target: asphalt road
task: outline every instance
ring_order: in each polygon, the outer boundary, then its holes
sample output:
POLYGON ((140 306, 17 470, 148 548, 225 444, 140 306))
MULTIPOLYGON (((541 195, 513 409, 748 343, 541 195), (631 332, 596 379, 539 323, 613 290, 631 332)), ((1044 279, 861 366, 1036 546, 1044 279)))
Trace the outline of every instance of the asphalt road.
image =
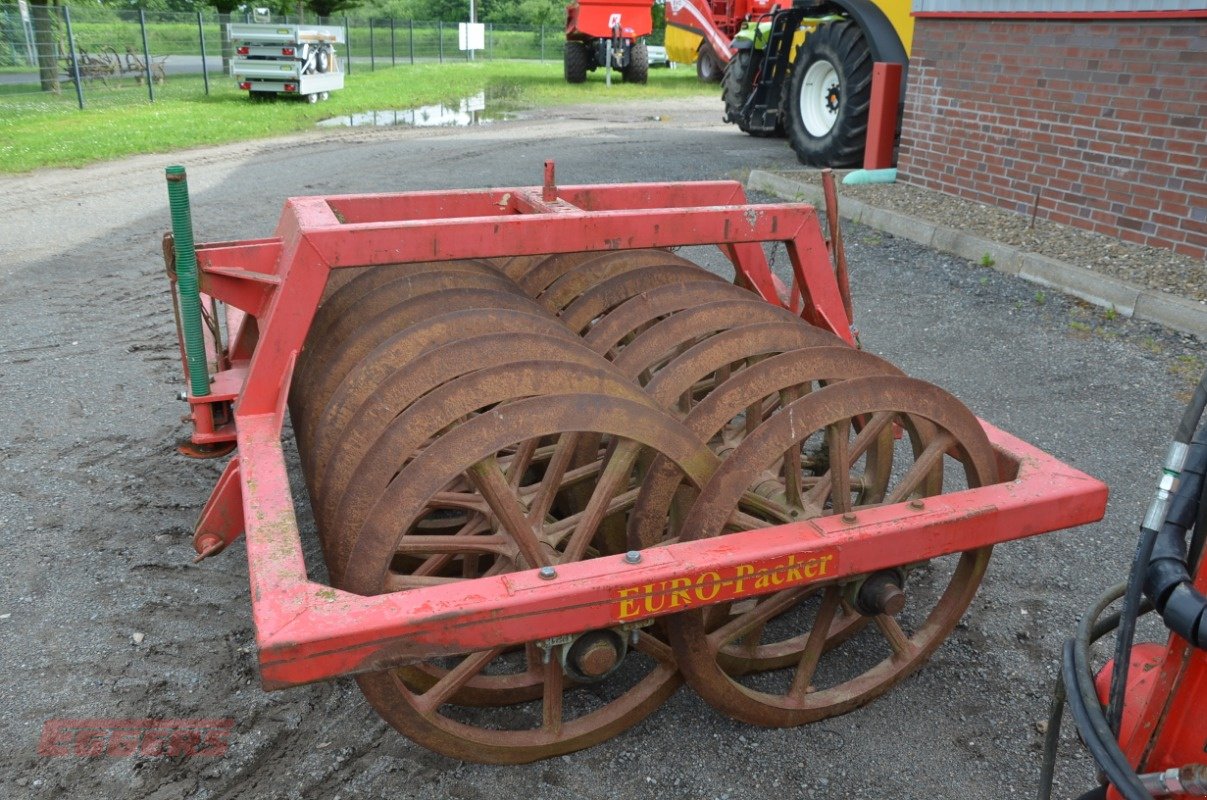
MULTIPOLYGON (((561 183, 715 179, 748 169, 788 167, 794 162, 784 142, 749 138, 718 122, 719 111, 703 102, 579 109, 468 130, 348 131, 129 160, 85 169, 0 178, 0 553, 0 797, 132 797, 679 798, 992 798, 1033 796, 1039 767, 1039 722, 1045 718, 1060 645, 1096 594, 1122 577, 1157 469, 1190 381, 1183 365, 1203 352, 1202 343, 1140 323, 1105 319, 1025 283, 859 226, 846 228, 855 305, 865 347, 952 391, 982 417, 1109 483, 1113 495, 1104 523, 1000 546, 965 620, 921 672, 866 708, 798 730, 759 729, 728 720, 684 689, 641 725, 594 749, 530 766, 500 768, 455 762, 420 749, 383 725, 348 680, 265 695, 257 685, 243 546, 194 567, 189 535, 221 464, 189 461, 172 452, 183 407, 172 398, 182 384, 159 239, 169 223, 161 168, 170 162, 188 165, 198 241, 268 236, 286 195, 538 184, 542 160, 555 158, 561 183), (86 718, 234 718, 229 751, 223 757, 180 759, 40 757, 36 748, 47 719, 86 718)), ((1072 736, 1065 735, 1057 797, 1075 797, 1091 785, 1095 771, 1072 736)))

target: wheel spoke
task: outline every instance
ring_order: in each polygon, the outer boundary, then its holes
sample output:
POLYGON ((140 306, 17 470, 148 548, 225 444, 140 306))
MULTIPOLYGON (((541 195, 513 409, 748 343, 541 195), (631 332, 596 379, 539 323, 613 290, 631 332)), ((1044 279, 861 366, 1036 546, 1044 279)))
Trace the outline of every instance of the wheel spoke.
MULTIPOLYGON (((551 545, 558 546, 563 539, 578 526, 579 522, 582 518, 582 511, 547 524, 544 528, 542 538, 551 545)), ((605 517, 631 508, 639 494, 640 488, 635 488, 613 497, 606 510, 605 517)), ((765 527, 766 522, 759 525, 765 527)))
POLYGON ((464 552, 476 552, 506 555, 509 551, 509 538, 500 534, 474 536, 454 535, 450 536, 430 535, 408 535, 403 537, 396 547, 396 553, 414 555, 457 554, 464 552))
POLYGON ((635 647, 637 651, 649 656, 657 661, 662 665, 674 668, 676 663, 674 654, 670 646, 644 630, 640 630, 638 634, 638 641, 635 647))
MULTIPOLYGON (((410 572, 414 575, 430 575, 439 573, 450 562, 457 551, 439 554, 427 559, 418 567, 410 572)), ((489 526, 485 517, 475 516, 451 537, 437 537, 446 540, 452 538, 472 536, 484 530, 488 530, 489 526)), ((477 554, 466 554, 463 558, 463 577, 472 577, 476 570, 477 554)), ((395 553, 403 553, 402 548, 398 546, 395 553)), ((407 537, 403 537, 402 543, 407 542, 407 537)))
POLYGON ((446 702, 454 693, 478 674, 495 658, 503 652, 504 648, 501 647, 469 654, 458 665, 443 676, 427 691, 415 697, 415 703, 424 714, 433 712, 446 702))
POLYGON ((939 466, 945 453, 955 442, 954 438, 948 431, 940 431, 918 457, 886 500, 886 504, 901 502, 909 497, 923 480, 930 474, 932 470, 939 466))
POLYGON ((533 457, 536 452, 539 441, 538 439, 531 439, 522 443, 508 463, 506 469, 506 476, 514 491, 520 486, 523 475, 532 462, 533 457))
POLYGON ((788 697, 801 699, 809 690, 833 621, 840 606, 842 590, 837 586, 831 586, 826 589, 796 668, 792 683, 788 691, 788 697))
POLYGON ((832 487, 831 498, 834 513, 845 513, 851 509, 850 460, 849 451, 850 419, 845 419, 829 427, 830 474, 832 487))
POLYGON ((404 575, 393 572, 388 572, 383 585, 384 592, 392 592, 423 588, 457 582, 462 578, 422 575, 404 575))
POLYGON ((522 506, 509 485, 496 459, 492 456, 473 465, 468 471, 471 480, 486 501, 503 527, 516 543, 530 568, 547 565, 549 561, 541 549, 539 540, 522 506))
POLYGON ((551 507, 558 492, 563 487, 566 472, 573 460, 580 437, 570 433, 559 438, 542 479, 535 494, 531 500, 528 518, 531 523, 538 524, 543 520, 551 507))
POLYGON ((487 514, 490 510, 480 495, 466 492, 437 492, 428 504, 434 508, 461 508, 487 514))
POLYGON ((915 652, 916 648, 910 641, 908 636, 894 617, 884 614, 879 614, 874 617, 877 626, 892 649, 894 658, 907 658, 915 652))
POLYGON ((605 516, 614 497, 628 488, 631 470, 640 452, 641 445, 629 440, 624 440, 615 447, 594 488, 580 519, 569 539, 564 551, 564 560, 576 561, 582 558, 584 552, 605 516))
POLYGON ((806 587, 798 587, 779 592, 763 600, 751 610, 737 616, 714 631, 707 635, 711 647, 715 651, 787 610, 805 593, 810 590, 806 587))
POLYGON ((550 657, 545 665, 542 710, 542 730, 547 733, 555 735, 560 733, 563 722, 563 689, 564 677, 560 658, 556 657, 550 652, 550 657))

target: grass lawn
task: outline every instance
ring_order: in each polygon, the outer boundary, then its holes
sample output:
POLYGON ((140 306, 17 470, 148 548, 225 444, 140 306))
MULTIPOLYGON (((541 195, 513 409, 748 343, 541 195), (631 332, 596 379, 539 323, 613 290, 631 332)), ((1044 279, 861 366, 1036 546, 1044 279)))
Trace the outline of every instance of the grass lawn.
POLYGON ((98 83, 85 84, 87 109, 78 110, 72 85, 64 84, 62 95, 0 92, 0 172, 23 172, 42 167, 70 167, 131 155, 269 137, 312 129, 319 119, 379 109, 405 109, 426 104, 450 102, 485 91, 489 110, 510 110, 571 104, 697 96, 720 109, 718 86, 698 83, 694 70, 651 70, 648 86, 627 85, 616 79, 611 87, 605 87, 602 70, 591 74, 586 84, 571 86, 564 82, 561 63, 542 64, 530 62, 492 62, 488 63, 403 66, 371 72, 356 70, 347 80, 345 90, 333 93, 328 101, 312 105, 292 99, 253 104, 227 75, 211 76, 211 96, 204 96, 201 78, 170 76, 166 86, 156 87, 157 103, 146 100, 146 88, 130 84, 107 88, 98 83))

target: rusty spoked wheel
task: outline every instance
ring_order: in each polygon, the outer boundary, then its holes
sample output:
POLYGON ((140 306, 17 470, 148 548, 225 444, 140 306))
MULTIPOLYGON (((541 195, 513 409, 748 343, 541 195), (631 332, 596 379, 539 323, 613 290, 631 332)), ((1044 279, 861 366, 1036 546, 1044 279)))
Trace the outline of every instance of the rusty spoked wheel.
MULTIPOLYGON (((728 606, 722 619, 716 611, 687 611, 666 621, 671 643, 687 680, 708 702, 729 715, 755 725, 793 726, 844 713, 873 699, 918 668, 949 633, 971 601, 988 562, 989 547, 918 565, 908 565, 851 579, 802 585, 728 606), (800 643, 794 662, 784 669, 737 675, 726 672, 727 657, 753 637, 756 647, 766 630, 775 641, 800 643), (871 619, 856 636, 837 635, 843 613, 871 619)), ((996 458, 976 418, 951 395, 925 382, 892 375, 852 379, 829 385, 790 402, 751 431, 727 457, 691 507, 679 533, 683 540, 711 537, 787 519, 833 514, 857 514, 861 508, 916 499, 936 491, 942 477, 949 489, 980 486, 996 480, 996 458), (909 434, 895 445, 892 473, 884 487, 869 495, 855 488, 852 474, 866 471, 859 463, 895 424, 909 434), (784 490, 766 477, 812 441, 826 452, 825 470, 784 490)))
MULTIPOLYGON (((576 384, 635 398, 638 390, 599 365, 598 357, 578 341, 562 336, 514 332, 506 336, 491 334, 458 340, 430 349, 377 383, 371 384, 329 414, 326 461, 317 493, 316 516, 321 530, 359 530, 377 495, 406 463, 448 428, 497 403, 544 391, 539 381, 548 380, 547 388, 571 392, 576 384)), ((539 465, 530 462, 547 456, 548 447, 538 454, 539 443, 529 443, 516 466, 517 474, 539 465)), ((341 558, 329 564, 335 577, 343 566, 341 558)))
POLYGON ((667 251, 658 249, 593 252, 569 252, 552 255, 532 262, 522 270, 513 264, 506 269, 508 276, 515 280, 525 293, 541 302, 547 308, 557 310, 587 289, 603 280, 633 269, 645 267, 689 263, 667 251))
POLYGON ((319 390, 340 378, 339 370, 346 370, 357 360, 357 356, 348 354, 346 344, 364 343, 359 355, 377 341, 397 314, 394 306, 421 296, 476 288, 521 296, 515 284, 485 263, 469 261, 455 262, 456 268, 446 270, 441 266, 431 271, 422 271, 424 267, 405 270, 376 268, 348 282, 318 310, 295 370, 290 400, 291 416, 300 448, 306 449, 324 407, 326 392, 319 390))
MULTIPOLYGON (((327 354, 325 370, 312 370, 295 391, 300 412, 294 421, 308 476, 321 476, 330 440, 320 443, 321 432, 334 433, 342 430, 340 414, 352 403, 362 404, 380 382, 426 350, 460 338, 494 332, 501 334, 531 331, 560 336, 568 341, 573 338, 532 300, 510 290, 476 287, 431 292, 408 298, 370 320, 327 354), (448 309, 455 308, 459 316, 449 317, 448 309)), ((319 488, 312 483, 312 492, 319 488)))
MULTIPOLYGON (((622 391, 546 394, 497 405, 441 434, 388 482, 352 544, 342 582, 344 589, 363 594, 403 591, 430 585, 565 563, 604 554, 596 541, 596 527, 607 515, 628 507, 636 493, 637 464, 657 453, 677 465, 685 482, 699 487, 715 467, 715 457, 677 422, 655 409, 635 386, 631 398, 622 391), (556 495, 578 478, 568 467, 578 436, 598 436, 607 443, 590 472, 595 487, 584 510, 566 516, 557 512, 556 495), (423 530, 422 520, 456 505, 476 516, 472 529, 436 536, 423 530), (551 448, 541 469, 519 471, 516 460, 533 440, 551 448), (459 483, 473 488, 472 493, 447 491, 459 483)), ((570 642, 531 642, 521 649, 500 647, 424 663, 428 679, 418 686, 414 671, 391 670, 357 678, 363 692, 380 714, 398 730, 424 746, 455 758, 492 763, 522 763, 584 748, 616 735, 650 714, 678 687, 679 677, 669 648, 648 633, 618 628, 586 633, 570 642), (478 693, 509 685, 539 688, 536 698, 501 709, 468 705, 478 693)), ((541 376, 542 386, 556 386, 550 374, 541 376)), ((582 368, 569 370, 581 384, 582 368)), ((471 382, 481 371, 451 384, 471 382)))
POLYGON ((779 316, 788 321, 799 320, 788 311, 768 304, 747 291, 734 286, 708 279, 685 283, 666 285, 638 293, 596 320, 584 337, 589 346, 613 360, 618 349, 644 330, 672 314, 702 305, 726 300, 759 302, 766 308, 756 313, 779 316))
MULTIPOLYGON (((326 401, 323 418, 314 438, 312 461, 315 472, 314 493, 325 495, 329 468, 334 475, 347 474, 390 420, 426 391, 463 374, 500 363, 544 357, 586 362, 584 350, 563 326, 541 309, 474 308, 470 307, 444 314, 437 308, 447 297, 427 296, 414 304, 421 320, 408 324, 409 314, 396 317, 394 332, 347 372, 326 401), (341 466, 327 467, 333 450, 343 459, 341 466), (415 388, 399 396, 401 381, 415 388)), ((469 302, 468 294, 489 301, 500 299, 476 292, 456 292, 459 305, 469 302)))
MULTIPOLYGON (((861 377, 902 374, 897 368, 879 358, 841 343, 781 351, 792 341, 758 325, 724 333, 690 349, 666 366, 646 387, 654 401, 666 407, 677 402, 689 428, 723 459, 734 450, 747 434, 788 403, 830 383, 861 377), (693 405, 684 402, 687 389, 711 374, 722 380, 693 405)), ((771 499, 783 498, 792 483, 800 490, 816 481, 817 472, 824 472, 827 455, 816 443, 811 453, 802 448, 792 450, 760 475, 757 483, 748 489, 738 518, 746 529, 806 518, 802 508, 776 508, 771 499)), ((666 465, 656 462, 649 469, 630 520, 629 543, 634 549, 677 538, 684 516, 695 496, 675 496, 684 491, 666 465)), ((775 638, 779 625, 766 625, 759 631, 723 645, 717 652, 718 663, 730 674, 781 668, 797 663, 808 634, 790 630, 784 638, 775 638)), ((879 432, 849 477, 855 504, 873 503, 883 497, 891 473, 893 442, 891 429, 879 432)), ((834 647, 855 633, 868 621, 863 615, 840 612, 828 632, 825 647, 834 647)), ((709 621, 728 619, 733 609, 726 603, 707 610, 709 621)))

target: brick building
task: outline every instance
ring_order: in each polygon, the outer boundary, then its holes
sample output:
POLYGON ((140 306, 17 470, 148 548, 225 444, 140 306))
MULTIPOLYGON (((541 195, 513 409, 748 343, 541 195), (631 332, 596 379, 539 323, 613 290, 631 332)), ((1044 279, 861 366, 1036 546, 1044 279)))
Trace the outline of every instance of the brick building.
POLYGON ((1038 217, 1207 259, 1207 0, 914 0, 916 24, 898 163, 900 175, 905 182, 1030 215, 1037 208, 1038 217))

